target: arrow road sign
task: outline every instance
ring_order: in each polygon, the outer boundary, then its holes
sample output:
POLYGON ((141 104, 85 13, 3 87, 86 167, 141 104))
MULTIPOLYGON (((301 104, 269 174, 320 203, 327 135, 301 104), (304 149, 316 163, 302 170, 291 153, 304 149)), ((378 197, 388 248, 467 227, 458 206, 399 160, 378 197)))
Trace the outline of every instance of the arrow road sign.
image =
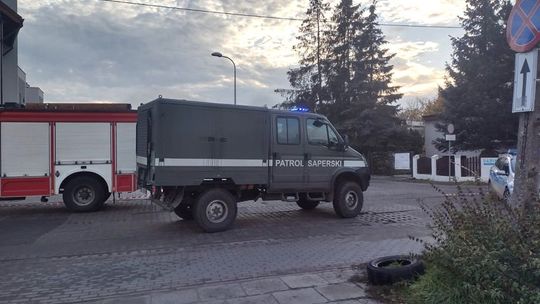
POLYGON ((522 107, 525 107, 526 105, 526 98, 527 80, 527 76, 530 72, 530 71, 526 57, 520 73, 523 75, 522 88, 522 94, 521 98, 522 98, 521 102, 522 107))
POLYGON ((516 54, 514 86, 513 109, 513 113, 528 112, 533 111, 536 92, 537 65, 538 63, 538 49, 536 49, 528 53, 520 53, 516 54))

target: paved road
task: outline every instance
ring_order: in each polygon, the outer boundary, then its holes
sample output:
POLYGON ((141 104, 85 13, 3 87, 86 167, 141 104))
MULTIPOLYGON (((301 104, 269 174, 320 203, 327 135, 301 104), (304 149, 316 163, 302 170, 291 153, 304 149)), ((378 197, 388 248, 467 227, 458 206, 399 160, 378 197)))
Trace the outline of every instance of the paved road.
MULTIPOLYGON (((420 245, 409 240, 407 236, 426 237, 429 233, 425 226, 427 219, 419 207, 418 198, 429 204, 437 204, 443 197, 426 184, 405 182, 388 179, 375 179, 365 196, 364 214, 355 219, 343 220, 336 217, 329 203, 311 212, 302 211, 293 203, 274 202, 242 203, 234 230, 216 234, 203 234, 194 223, 182 221, 173 214, 164 211, 144 200, 122 200, 110 205, 102 212, 87 214, 69 214, 58 201, 45 204, 37 202, 0 202, 0 302, 24 302, 57 303, 93 300, 107 297, 143 294, 153 291, 163 291, 212 282, 223 282, 267 276, 325 270, 362 263, 379 256, 420 251, 420 245)), ((443 186, 451 193, 454 186, 443 186)))

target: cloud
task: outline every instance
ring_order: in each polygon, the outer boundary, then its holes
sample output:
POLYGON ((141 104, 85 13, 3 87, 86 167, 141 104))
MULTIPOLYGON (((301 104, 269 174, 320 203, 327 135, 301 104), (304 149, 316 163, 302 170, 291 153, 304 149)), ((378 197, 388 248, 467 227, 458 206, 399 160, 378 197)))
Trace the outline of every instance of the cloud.
POLYGON ((465 1, 461 0, 433 0, 429 1, 421 0, 380 0, 378 6, 379 11, 383 21, 389 21, 399 23, 434 24, 445 25, 455 25, 458 23, 457 16, 461 16, 465 9, 465 1))
POLYGON ((436 91, 437 87, 443 83, 444 79, 445 71, 440 68, 429 66, 430 60, 430 55, 439 51, 439 44, 432 41, 422 41, 418 42, 404 41, 399 41, 389 45, 390 52, 397 54, 391 63, 394 65, 394 74, 393 80, 395 85, 401 86, 400 92, 404 94, 408 97, 419 97, 429 95, 436 91))
MULTIPOLYGON (((283 100, 273 89, 289 87, 286 72, 297 64, 298 58, 292 49, 300 22, 237 17, 134 6, 97 1, 57 0, 19 0, 19 12, 25 19, 25 24, 19 35, 19 64, 27 72, 29 82, 44 89, 46 101, 103 101, 130 102, 134 105, 154 99, 160 94, 169 97, 221 102, 232 102, 232 64, 226 60, 209 56, 212 51, 220 51, 234 59, 238 68, 238 99, 241 104, 272 105, 283 100)), ((448 56, 439 43, 427 36, 421 41, 408 39, 417 32, 407 29, 383 28, 388 37, 390 50, 399 54, 395 60, 395 83, 403 86, 402 93, 416 95, 436 89, 436 81, 428 78, 441 79, 443 59, 448 56)), ((441 0, 430 2, 414 0, 379 0, 379 12, 384 22, 438 23, 456 23, 455 16, 461 11, 462 1, 441 0)), ((279 0, 254 2, 238 0, 227 1, 211 0, 136 0, 141 2, 204 9, 302 18, 308 2, 279 0)))
POLYGON ((400 41, 398 40, 388 45, 389 53, 395 53, 397 58, 402 58, 406 60, 417 60, 420 55, 424 55, 428 53, 433 53, 439 51, 439 44, 435 42, 431 41, 420 41, 416 42, 408 41, 400 41))

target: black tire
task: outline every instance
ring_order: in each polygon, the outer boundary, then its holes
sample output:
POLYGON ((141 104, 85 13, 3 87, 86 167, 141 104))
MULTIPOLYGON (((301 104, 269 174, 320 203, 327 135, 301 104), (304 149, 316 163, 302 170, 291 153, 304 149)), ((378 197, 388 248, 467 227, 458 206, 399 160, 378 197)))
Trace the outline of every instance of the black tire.
POLYGON ((181 203, 181 204, 174 209, 174 211, 176 215, 184 220, 193 220, 194 218, 193 213, 193 209, 191 204, 184 204, 184 202, 181 203))
POLYGON ((229 229, 232 225, 237 215, 237 203, 235 198, 227 190, 221 189, 210 189, 200 195, 196 201, 193 210, 193 215, 196 222, 205 232, 213 233, 223 231, 229 229))
POLYGON ((63 197, 64 203, 69 210, 76 212, 89 212, 96 211, 102 208, 103 206, 108 192, 106 188, 100 181, 93 177, 89 176, 77 176, 68 182, 64 188, 63 197))
POLYGON ((104 196, 103 201, 104 202, 105 202, 111 197, 112 193, 107 191, 104 196))
POLYGON ((410 256, 389 256, 376 259, 368 263, 367 268, 368 279, 371 284, 376 285, 384 285, 393 284, 400 281, 407 280, 412 280, 425 273, 425 267, 423 262, 415 258, 411 258, 410 256), (388 267, 395 263, 397 267, 388 267))
POLYGON ((311 201, 306 199, 308 198, 301 196, 300 195, 300 199, 297 201, 297 205, 301 208, 305 210, 312 210, 316 208, 320 203, 319 201, 311 201))
POLYGON ((511 195, 511 194, 508 188, 505 188, 505 190, 503 194, 502 201, 505 202, 509 202, 511 195))
POLYGON ((339 184, 336 190, 333 202, 333 206, 336 213, 339 217, 346 218, 352 218, 357 216, 360 214, 363 207, 363 193, 360 185, 354 182, 346 182, 339 184))

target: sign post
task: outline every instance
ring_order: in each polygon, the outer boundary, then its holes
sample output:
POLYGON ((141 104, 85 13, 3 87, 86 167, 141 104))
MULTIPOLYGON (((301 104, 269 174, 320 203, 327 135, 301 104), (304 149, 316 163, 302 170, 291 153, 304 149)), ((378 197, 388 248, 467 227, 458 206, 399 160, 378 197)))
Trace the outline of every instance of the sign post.
POLYGON ((452 141, 456 141, 456 135, 452 133, 456 132, 455 131, 455 126, 452 124, 448 124, 447 126, 447 130, 448 134, 446 134, 445 138, 448 143, 448 168, 449 172, 448 173, 449 180, 450 182, 452 181, 451 174, 451 159, 452 155, 451 148, 451 143, 452 141))
POLYGON ((540 41, 540 19, 535 17, 540 11, 540 0, 517 0, 508 20, 507 31, 507 39, 511 49, 517 52, 515 70, 513 105, 513 113, 520 113, 518 137, 518 150, 514 188, 514 192, 510 200, 511 205, 522 208, 523 212, 528 212, 530 208, 538 199, 538 193, 540 182, 540 102, 535 90, 539 89, 538 82, 538 51, 537 46, 540 41))

